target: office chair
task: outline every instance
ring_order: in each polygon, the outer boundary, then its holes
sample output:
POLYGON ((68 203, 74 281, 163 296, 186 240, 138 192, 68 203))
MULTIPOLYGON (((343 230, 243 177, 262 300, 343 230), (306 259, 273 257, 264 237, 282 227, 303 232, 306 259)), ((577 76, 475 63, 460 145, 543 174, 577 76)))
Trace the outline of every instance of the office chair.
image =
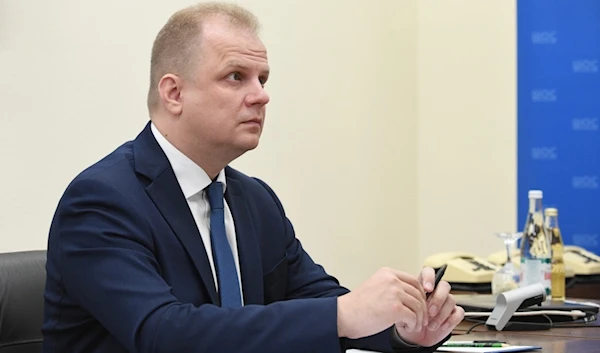
POLYGON ((31 251, 7 253, 0 253, 0 353, 40 353, 42 348, 42 340, 41 327, 43 319, 44 291, 46 276, 45 268, 46 260, 46 250, 31 251))

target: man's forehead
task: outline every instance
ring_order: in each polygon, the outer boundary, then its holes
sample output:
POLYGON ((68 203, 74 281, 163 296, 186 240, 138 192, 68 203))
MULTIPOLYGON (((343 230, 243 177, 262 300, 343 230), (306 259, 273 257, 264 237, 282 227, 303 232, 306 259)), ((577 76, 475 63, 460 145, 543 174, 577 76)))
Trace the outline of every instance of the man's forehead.
POLYGON ((251 40, 262 44, 257 34, 251 29, 240 24, 236 24, 222 16, 212 16, 203 21, 201 29, 202 40, 219 42, 220 41, 235 39, 239 39, 241 41, 246 41, 251 40))
POLYGON ((209 48, 214 48, 220 51, 231 47, 243 48, 252 52, 257 55, 267 57, 267 51, 261 40, 254 34, 248 30, 234 28, 229 30, 221 28, 223 29, 215 29, 203 31, 200 41, 202 46, 209 48))
POLYGON ((223 60, 223 66, 227 68, 236 68, 244 70, 251 70, 256 69, 260 71, 264 72, 268 74, 270 69, 265 56, 265 60, 257 59, 252 57, 235 55, 230 55, 223 60))

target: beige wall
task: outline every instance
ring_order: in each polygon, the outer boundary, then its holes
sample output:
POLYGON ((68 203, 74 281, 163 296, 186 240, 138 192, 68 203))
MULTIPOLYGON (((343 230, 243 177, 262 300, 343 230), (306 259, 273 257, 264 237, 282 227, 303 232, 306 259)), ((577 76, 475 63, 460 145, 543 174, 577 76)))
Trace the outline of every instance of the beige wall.
MULTIPOLYGON (((234 166, 269 183, 280 196, 302 242, 316 260, 352 288, 381 266, 391 266, 415 272, 428 252, 450 249, 450 239, 458 239, 467 250, 483 250, 468 245, 483 238, 489 239, 491 231, 513 227, 515 204, 514 3, 506 0, 449 2, 405 0, 322 0, 299 1, 239 0, 261 18, 273 74, 267 88, 271 96, 266 129, 260 147, 235 162, 234 166)), ((3 110, 0 143, 4 173, 0 173, 0 252, 44 247, 54 208, 65 186, 79 171, 139 132, 147 118, 144 101, 147 88, 149 53, 153 37, 171 13, 193 1, 148 2, 143 0, 90 2, 76 0, 44 1, 0 0, 0 73, 4 83, 0 100, 3 110)))
POLYGON ((467 0, 443 1, 419 0, 418 17, 418 140, 418 212, 419 262, 428 256, 441 251, 462 250, 485 256, 494 251, 503 249, 501 241, 494 236, 494 232, 516 230, 516 5, 516 1, 498 0, 487 1, 467 0))
POLYGON ((274 2, 256 1, 252 3, 264 24, 264 41, 268 47, 273 76, 267 87, 272 97, 267 118, 267 127, 259 149, 247 155, 234 165, 251 174, 262 178, 273 186, 282 201, 299 237, 313 258, 346 284, 353 286, 382 266, 402 267, 417 261, 416 252, 398 255, 397 251, 401 246, 416 247, 419 240, 413 236, 417 229, 415 201, 416 191, 416 93, 414 89, 416 82, 416 2, 378 1, 379 6, 372 6, 366 1, 347 1, 345 7, 335 0, 308 4, 302 2, 282 1, 274 2), (397 222, 399 213, 405 221, 397 222), (365 249, 372 255, 365 256, 365 249))

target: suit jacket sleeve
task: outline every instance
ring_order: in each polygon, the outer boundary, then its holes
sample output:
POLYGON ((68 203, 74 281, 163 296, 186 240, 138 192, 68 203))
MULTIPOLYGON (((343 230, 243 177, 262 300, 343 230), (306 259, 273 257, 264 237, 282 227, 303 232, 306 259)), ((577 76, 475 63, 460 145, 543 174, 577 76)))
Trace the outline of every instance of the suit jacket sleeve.
MULTIPOLYGON (((337 279, 327 274, 321 266, 315 263, 303 249, 300 242, 295 236, 292 224, 285 215, 282 205, 273 191, 266 183, 257 179, 271 195, 280 210, 282 219, 285 223, 287 246, 288 274, 287 289, 287 299, 319 298, 324 297, 335 297, 346 294, 350 291, 340 285, 337 279)), ((432 347, 413 346, 405 343, 397 335, 395 329, 392 327, 380 333, 363 339, 340 339, 340 349, 343 351, 350 348, 366 349, 381 352, 390 352, 423 353, 434 352, 445 340, 432 347)), ((336 325, 326 330, 337 333, 337 305, 336 307, 335 320, 331 319, 325 320, 329 324, 336 325)))
POLYGON ((70 185, 60 203, 55 216, 54 231, 59 237, 57 244, 61 281, 70 297, 81 307, 88 312, 130 352, 199 352, 275 353, 338 352, 340 348, 337 332, 337 304, 335 296, 311 298, 310 294, 315 291, 324 294, 334 290, 334 286, 318 276, 319 271, 310 266, 300 253, 296 269, 306 268, 313 272, 307 281, 294 280, 292 284, 295 288, 291 293, 295 300, 277 302, 267 305, 250 305, 237 309, 221 308, 211 304, 196 306, 178 301, 161 275, 161 269, 155 257, 152 230, 144 215, 137 209, 132 198, 101 178, 79 179, 70 185))

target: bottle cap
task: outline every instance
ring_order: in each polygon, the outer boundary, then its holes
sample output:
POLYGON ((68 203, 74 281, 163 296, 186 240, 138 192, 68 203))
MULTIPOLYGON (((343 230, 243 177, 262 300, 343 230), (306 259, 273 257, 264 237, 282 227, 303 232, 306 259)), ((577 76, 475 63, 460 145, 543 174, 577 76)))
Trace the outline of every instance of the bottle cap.
POLYGON ((530 198, 539 199, 543 198, 543 194, 542 190, 529 190, 528 197, 530 198))
POLYGON ((558 216, 558 212, 557 208, 546 208, 545 211, 544 210, 546 216, 558 216))

